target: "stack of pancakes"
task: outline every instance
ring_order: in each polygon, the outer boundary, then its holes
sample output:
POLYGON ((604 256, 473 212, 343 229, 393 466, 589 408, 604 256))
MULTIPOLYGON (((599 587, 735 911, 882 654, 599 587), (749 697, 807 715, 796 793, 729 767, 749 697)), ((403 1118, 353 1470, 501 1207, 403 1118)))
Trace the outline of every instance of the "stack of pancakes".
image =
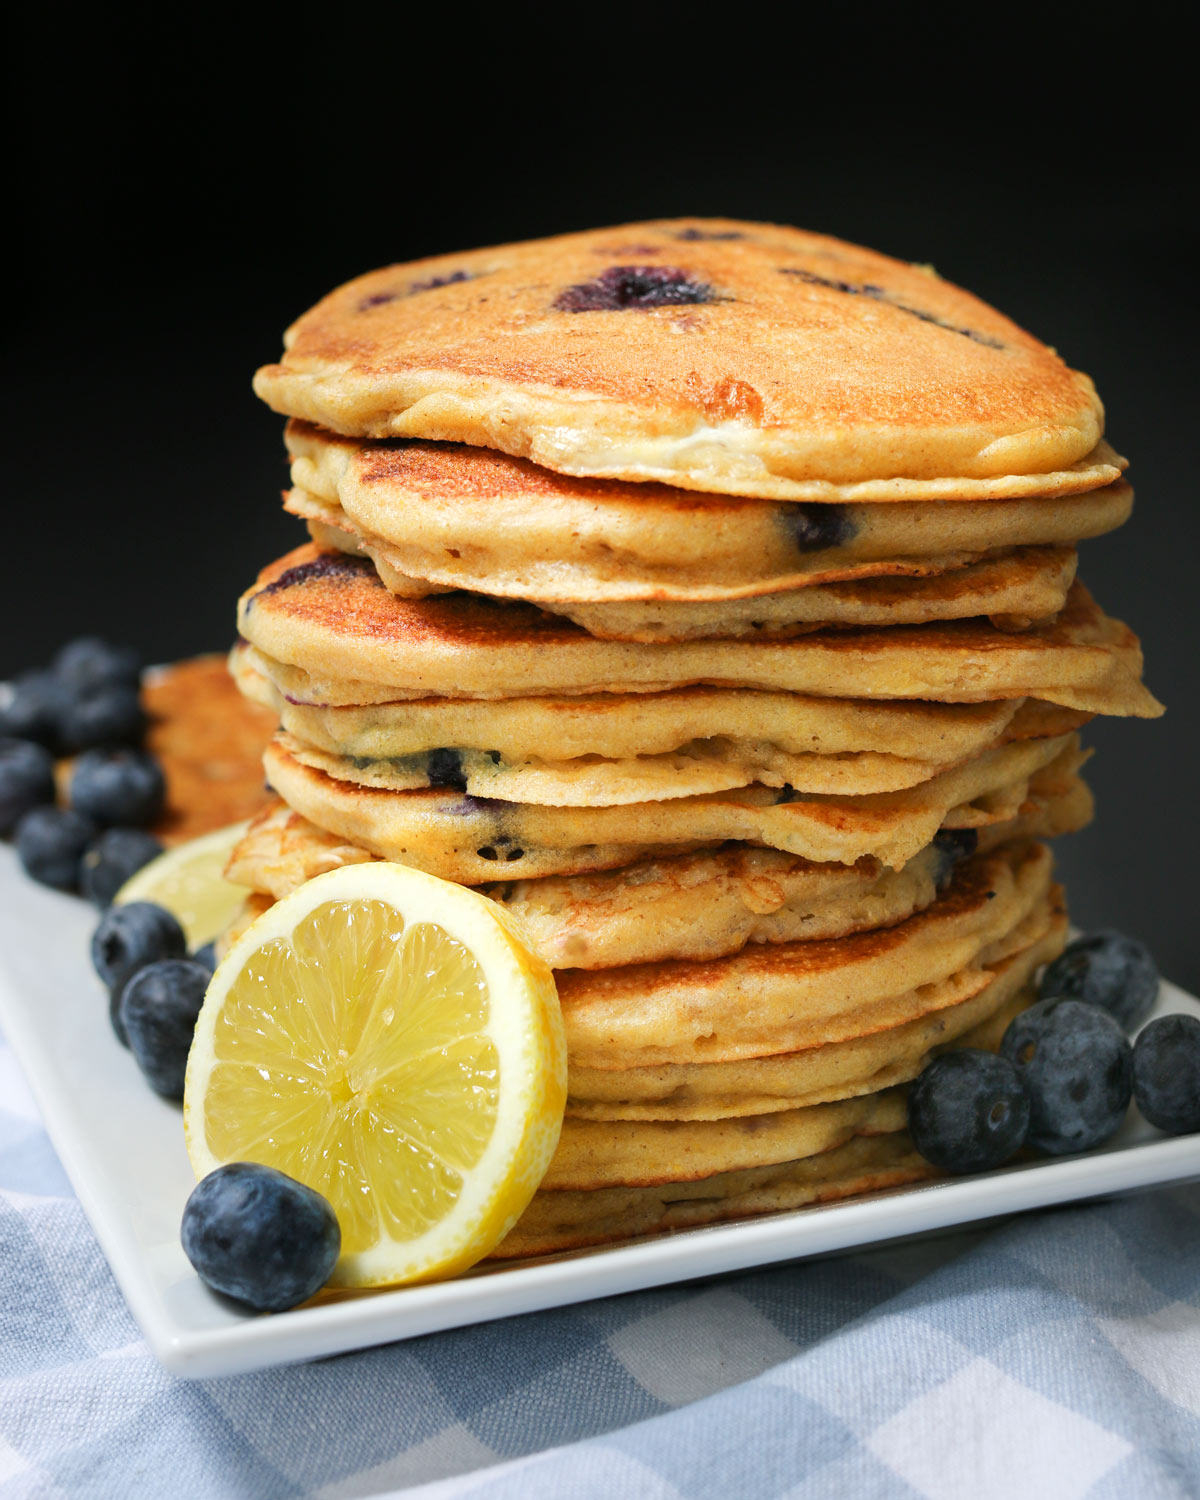
POLYGON ((241 601, 233 669, 241 690, 280 718, 264 764, 280 801, 253 824, 228 872, 255 892, 248 915, 333 866, 381 857, 479 888, 520 916, 557 975, 569 1046, 570 1098, 560 1147, 539 1194, 498 1253, 532 1254, 827 1199, 928 1175, 906 1134, 904 1088, 939 1047, 995 1045, 1067 931, 1045 838, 1081 827, 1092 813, 1077 732, 1094 714, 1156 716, 1134 635, 1102 612, 1076 577, 1076 542, 1120 526, 1133 502, 1092 385, 1026 332, 932 272, 817 235, 766 225, 702 219, 641 224, 386 268, 339 288, 292 326, 283 360, 258 372, 256 391, 289 419, 290 511, 306 521, 312 541, 266 568, 241 601))

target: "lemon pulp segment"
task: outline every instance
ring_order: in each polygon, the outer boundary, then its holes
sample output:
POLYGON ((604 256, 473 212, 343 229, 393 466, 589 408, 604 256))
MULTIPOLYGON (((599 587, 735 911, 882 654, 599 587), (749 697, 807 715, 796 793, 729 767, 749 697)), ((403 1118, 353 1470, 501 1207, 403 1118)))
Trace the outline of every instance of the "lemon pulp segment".
POLYGON ((478 1163, 495 1123, 499 1083, 497 1051, 487 1032, 489 993, 479 964, 465 948, 428 922, 396 933, 394 915, 380 902, 320 906, 296 929, 290 942, 276 938, 259 950, 236 978, 217 1024, 206 1117, 207 1140, 215 1156, 227 1160, 232 1153, 277 1167, 322 1192, 336 1208, 346 1252, 363 1250, 381 1238, 414 1239, 443 1217, 463 1187, 463 1174, 478 1163), (402 1172, 380 1170, 396 1157, 403 1157, 402 1172))

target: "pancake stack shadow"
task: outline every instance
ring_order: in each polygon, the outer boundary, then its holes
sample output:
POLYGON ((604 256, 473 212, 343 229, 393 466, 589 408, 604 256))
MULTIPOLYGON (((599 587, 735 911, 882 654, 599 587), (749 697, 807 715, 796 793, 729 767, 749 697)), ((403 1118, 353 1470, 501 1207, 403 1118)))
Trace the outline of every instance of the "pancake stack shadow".
POLYGON ((995 1046, 1067 933, 1047 840, 1091 818, 1078 730, 1097 714, 1156 716, 1133 633, 1103 613, 1076 577, 1076 543, 1123 524, 1133 500, 1090 382, 1001 315, 931 273, 818 235, 730 220, 647 223, 384 269, 338 289, 290 329, 283 361, 258 372, 257 393, 286 416, 293 485, 284 499, 312 540, 266 568, 241 601, 232 670, 244 694, 279 714, 265 771, 280 800, 251 826, 227 872, 254 891, 244 921, 323 870, 377 857, 483 889, 517 915, 556 972, 569 1046, 569 1100, 560 1147, 541 1189, 496 1254, 545 1253, 896 1186, 932 1174, 905 1132, 905 1087, 940 1047, 995 1046))

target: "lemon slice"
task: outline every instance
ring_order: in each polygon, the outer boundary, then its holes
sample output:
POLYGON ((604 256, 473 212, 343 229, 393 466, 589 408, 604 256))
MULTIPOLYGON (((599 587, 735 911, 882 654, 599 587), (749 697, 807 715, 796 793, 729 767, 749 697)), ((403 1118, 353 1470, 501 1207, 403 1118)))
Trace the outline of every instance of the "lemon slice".
POLYGON ((223 828, 165 851, 134 874, 118 891, 114 902, 151 901, 168 909, 181 921, 190 950, 204 945, 224 932, 241 910, 249 891, 224 879, 223 871, 233 849, 247 831, 248 820, 223 828))
POLYGON ((183 1117, 189 1155, 198 1178, 227 1161, 253 1161, 272 1165, 324 1194, 335 1209, 342 1231, 342 1255, 330 1284, 357 1288, 434 1279, 464 1270, 495 1247, 527 1206, 557 1146, 566 1097, 566 1046, 553 976, 507 911, 475 892, 401 865, 382 863, 349 866, 318 876, 265 912, 234 945, 216 971, 198 1021, 188 1063, 183 1117))

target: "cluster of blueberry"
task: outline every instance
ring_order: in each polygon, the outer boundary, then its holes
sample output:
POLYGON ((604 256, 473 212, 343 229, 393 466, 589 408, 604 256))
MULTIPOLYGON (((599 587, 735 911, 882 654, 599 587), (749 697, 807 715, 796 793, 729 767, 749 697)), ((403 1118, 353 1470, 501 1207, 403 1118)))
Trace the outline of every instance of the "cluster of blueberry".
POLYGON ((164 1098, 182 1100, 188 1052, 206 990, 216 966, 214 946, 208 943, 189 958, 184 930, 172 912, 152 902, 141 901, 109 907, 92 937, 91 953, 93 965, 109 992, 110 1021, 118 1040, 132 1052, 150 1086, 164 1098))
POLYGON ((997 1054, 969 1047, 945 1053, 932 1060, 911 1088, 908 1105, 910 1133, 919 1152, 935 1166, 952 1173, 978 1172, 1000 1166, 1026 1146, 1049 1156, 1089 1150, 1108 1140, 1124 1121, 1131 1097, 1152 1126, 1174 1135, 1200 1131, 1200 1021, 1185 1013, 1160 1017, 1144 1028, 1131 1046, 1127 1034, 1143 1022, 1155 1003, 1160 979, 1146 947, 1118 932, 1101 932, 1077 940, 1043 971, 1038 1002, 1012 1020, 997 1054))
POLYGON ((162 850, 160 843, 145 829, 160 815, 166 794, 162 767, 141 746, 147 723, 140 696, 140 663, 136 651, 88 636, 63 647, 49 668, 30 671, 0 686, 0 835, 12 835, 23 867, 33 879, 61 890, 79 891, 103 908, 128 878, 162 850), (67 807, 57 806, 55 757, 73 756, 66 782, 67 807))
MULTIPOLYGON (((148 722, 141 701, 141 665, 136 651, 91 637, 75 640, 58 653, 49 668, 28 671, 0 687, 0 836, 12 836, 23 868, 33 879, 63 891, 78 891, 106 911, 92 940, 92 962, 109 991, 110 1021, 119 1041, 131 1050, 150 1086, 166 1099, 182 1099, 189 1046, 216 960, 212 943, 189 956, 184 931, 172 913, 150 901, 111 905, 120 887, 163 849, 148 829, 164 808, 165 780, 159 763, 142 746, 148 722), (65 781, 67 806, 58 806, 57 758, 72 757, 65 781)), ((207 1284, 255 1309, 278 1311, 307 1299, 325 1283, 340 1254, 340 1231, 333 1209, 323 1197, 271 1167, 236 1162, 211 1173, 193 1192, 185 1209, 182 1233, 184 1249, 207 1284)))

